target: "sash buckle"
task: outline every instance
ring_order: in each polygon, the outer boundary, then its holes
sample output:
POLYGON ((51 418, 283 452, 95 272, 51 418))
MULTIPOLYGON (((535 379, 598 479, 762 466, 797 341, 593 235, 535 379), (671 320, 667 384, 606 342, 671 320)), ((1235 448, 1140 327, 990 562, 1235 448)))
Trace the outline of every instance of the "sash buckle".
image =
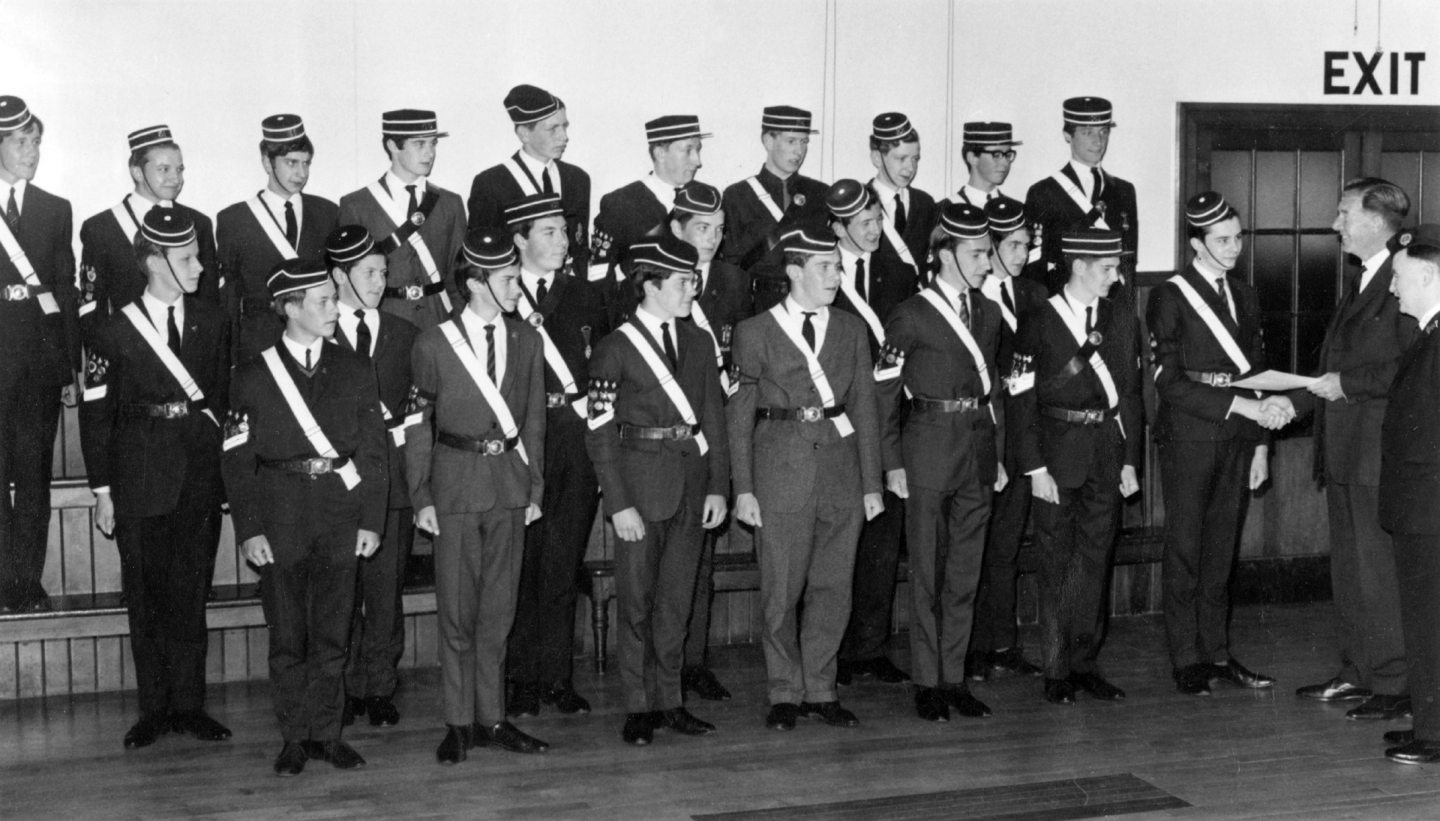
POLYGON ((410 301, 418 301, 424 297, 423 287, 419 285, 409 285, 404 288, 405 298, 410 301))
POLYGON ((23 301, 28 300, 31 294, 30 287, 26 284, 14 284, 5 287, 4 292, 4 299, 7 301, 23 301))
POLYGON ((821 421, 824 417, 824 409, 820 407, 811 406, 799 408, 797 412, 797 417, 800 421, 813 423, 821 421))
POLYGON ((483 454, 487 456, 497 456, 505 453, 506 441, 499 439, 493 439, 484 441, 484 447, 483 454))

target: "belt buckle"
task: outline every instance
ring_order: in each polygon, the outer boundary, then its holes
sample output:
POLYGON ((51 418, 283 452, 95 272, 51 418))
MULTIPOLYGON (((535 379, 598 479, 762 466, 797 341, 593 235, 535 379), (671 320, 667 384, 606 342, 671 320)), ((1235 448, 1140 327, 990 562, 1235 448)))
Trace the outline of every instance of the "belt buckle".
POLYGON ((411 301, 417 301, 423 298, 423 287, 419 285, 409 285, 404 288, 405 298, 411 301))
POLYGON ((182 418, 188 415, 188 408, 185 402, 172 402, 161 405, 163 418, 170 420, 182 418))
POLYGON ((29 298, 30 294, 29 287, 24 284, 15 284, 5 287, 5 297, 7 301, 23 301, 29 298))
POLYGON ((959 408, 962 412, 967 411, 972 411, 977 410, 979 406, 979 402, 978 398, 970 397, 959 399, 959 408))
POLYGON ((681 423, 676 425, 669 429, 669 434, 668 438, 678 441, 688 440, 691 436, 691 430, 689 425, 681 423))
POLYGON ((556 408, 563 407, 566 403, 564 393, 547 393, 546 398, 546 408, 556 408))
POLYGON ((330 460, 324 457, 312 457, 305 460, 306 468, 306 472, 313 476, 324 474, 330 472, 330 460))
POLYGON ((505 442, 502 440, 486 440, 484 444, 483 454, 487 456, 496 456, 500 455, 504 452, 505 442))
POLYGON ((1218 372, 1212 374, 1212 386, 1222 388, 1228 388, 1233 378, 1229 373, 1218 372))
POLYGON ((799 417, 800 421, 809 422, 817 422, 823 419, 823 409, 814 405, 809 407, 803 407, 799 409, 799 417))
POLYGON ((1085 418, 1084 420, 1085 424, 1101 424, 1104 420, 1104 411, 1096 410, 1086 410, 1084 413, 1085 418))

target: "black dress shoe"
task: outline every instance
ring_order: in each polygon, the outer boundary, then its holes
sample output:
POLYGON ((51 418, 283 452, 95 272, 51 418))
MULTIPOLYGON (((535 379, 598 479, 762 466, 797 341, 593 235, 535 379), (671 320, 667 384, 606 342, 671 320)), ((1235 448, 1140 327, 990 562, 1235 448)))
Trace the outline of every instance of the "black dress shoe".
POLYGON ((949 704, 943 692, 939 688, 921 687, 917 690, 915 697, 916 712, 921 719, 933 722, 948 722, 950 717, 949 704))
POLYGON ((1124 700, 1126 696, 1125 692, 1109 682, 1096 672, 1086 672, 1076 673, 1072 672, 1068 679, 1076 689, 1084 690, 1097 700, 1112 701, 1124 700))
POLYGON ((1000 672, 1016 676, 1041 676, 1043 671, 1025 658, 1022 648, 1018 645, 1001 650, 991 652, 986 654, 986 661, 991 671, 1000 672))
POLYGON ((1239 687, 1251 689, 1258 689, 1271 688, 1275 683, 1275 679, 1270 676, 1254 672, 1248 669, 1232 657, 1223 663, 1217 663, 1213 665, 1215 678, 1239 687))
POLYGON ((547 752, 549 748, 548 744, 521 731, 508 721, 503 721, 487 728, 476 723, 473 734, 474 746, 487 746, 496 747, 511 752, 526 754, 537 754, 547 752))
POLYGON ((911 679, 909 675, 895 665, 888 657, 881 656, 868 662, 867 667, 869 674, 881 683, 892 684, 908 683, 911 679))
POLYGON ((447 725, 447 734, 437 749, 436 756, 438 763, 445 765, 452 765, 466 760, 468 752, 473 746, 472 726, 468 725, 463 726, 447 725))
POLYGON ((286 742, 275 760, 273 768, 276 775, 282 777, 290 777, 298 775, 302 772, 309 757, 302 742, 286 742))
POLYGON ((1373 695, 1372 690, 1344 681, 1338 676, 1324 683, 1304 686, 1296 689, 1296 696, 1324 702, 1330 702, 1356 700, 1363 701, 1373 695))
POLYGON ((968 652, 964 661, 964 675, 967 680, 974 681, 984 681, 989 678, 990 670, 988 659, 989 653, 984 651, 968 652))
POLYGON ((836 700, 824 702, 802 702, 799 706, 800 713, 807 717, 816 718, 828 725, 836 727, 855 727, 860 724, 854 713, 843 707, 836 700))
POLYGON ((507 716, 514 717, 526 716, 531 717, 538 716, 540 712, 540 688, 538 682, 518 682, 515 686, 513 697, 508 700, 506 712, 507 716))
POLYGON ((676 732, 686 735, 697 736, 713 733, 716 729, 714 725, 692 715, 685 707, 682 706, 663 711, 660 716, 661 725, 676 732))
POLYGON ((986 718, 992 715, 990 708, 973 695, 965 684, 939 688, 941 693, 949 707, 956 713, 963 717, 972 718, 986 718))
POLYGON ((853 683, 853 679, 855 674, 853 662, 845 660, 837 660, 836 681, 837 686, 849 686, 853 683))
POLYGON ((1398 763, 1413 764, 1423 764, 1440 762, 1440 746, 1421 740, 1414 740, 1407 744, 1391 748, 1386 750, 1386 757, 1398 763))
POLYGON ((369 722, 372 726, 383 727, 395 726, 400 719, 400 715, 391 697, 366 697, 364 701, 365 712, 369 717, 369 722))
POLYGON ((800 706, 793 703, 783 702, 772 705, 767 714, 765 722, 768 729, 780 731, 787 731, 795 729, 797 721, 801 714, 800 706))
POLYGON ((1173 670, 1173 677, 1179 692, 1186 695, 1195 696, 1211 696, 1211 691, 1209 684, 1210 677, 1214 672, 1212 665, 1196 663, 1173 670))
POLYGON ((682 690, 695 693, 700 699, 716 701, 731 701, 732 695, 718 680, 714 674, 709 668, 702 666, 687 666, 682 668, 682 690))
POLYGON ((329 763, 337 769, 347 770, 362 767, 367 763, 349 744, 338 739, 322 742, 310 741, 309 756, 329 763))
POLYGON ((554 683, 541 697, 541 703, 552 705, 562 714, 589 714, 591 710, 590 703, 576 692, 569 680, 562 680, 554 683))
POLYGON ((128 730, 123 739, 124 749, 136 749, 152 745, 162 735, 169 731, 168 717, 161 715, 148 715, 143 717, 128 730))
POLYGON ((1346 713, 1346 718, 1352 720, 1390 720, 1411 715, 1412 711, 1411 697, 1407 695, 1387 695, 1377 694, 1346 713))
POLYGON ((1045 678, 1044 683, 1044 698, 1048 703, 1066 705, 1073 704, 1075 700, 1075 688, 1068 679, 1055 679, 1045 678))
POLYGON ((341 721, 343 726, 349 726, 353 724, 357 716, 363 716, 366 711, 366 703, 364 699, 356 697, 347 696, 342 711, 341 721))
POLYGON ((1406 746, 1415 740, 1414 729, 1408 729, 1406 730, 1398 730, 1388 731, 1383 734, 1383 740, 1386 744, 1406 746))
POLYGON ((622 738, 625 743, 636 746, 645 746, 652 743, 655 726, 655 718, 651 712, 628 713, 622 731, 622 738))
POLYGON ((216 742, 230 739, 232 735, 230 730, 202 710, 173 713, 170 719, 170 728, 176 732, 187 733, 200 741, 216 742))

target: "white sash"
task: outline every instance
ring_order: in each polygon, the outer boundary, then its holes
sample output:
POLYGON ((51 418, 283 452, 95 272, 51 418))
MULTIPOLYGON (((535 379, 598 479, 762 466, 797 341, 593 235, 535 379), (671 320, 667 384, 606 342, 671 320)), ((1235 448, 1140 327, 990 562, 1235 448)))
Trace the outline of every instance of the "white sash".
POLYGON ((274 217, 268 210, 261 200, 262 195, 258 194, 254 197, 245 201, 260 227, 275 248, 281 255, 283 259, 292 259, 298 256, 296 249, 290 245, 288 240, 278 226, 274 217))
POLYGON ((1188 281, 1181 275, 1176 275, 1168 281, 1175 285, 1200 317, 1216 340, 1242 374, 1249 372, 1252 366, 1237 342, 1210 306, 1188 281))
MULTIPOLYGON (((523 442, 518 442, 519 432, 512 414, 499 390, 481 365, 474 351, 459 330, 457 321, 449 320, 439 326, 458 358, 494 414, 506 438, 517 439, 516 451, 523 462, 528 465, 529 461, 523 442)), ((499 330, 504 333, 503 325, 499 330)))
POLYGON ((141 229, 140 225, 125 206, 125 199, 110 210, 121 232, 129 241, 133 243, 135 236, 141 229))
POLYGON ((853 272, 844 272, 840 279, 840 289, 855 307, 858 314, 867 324, 881 347, 885 344, 885 337, 883 325, 874 311, 854 287, 853 272))
MULTIPOLYGON (((1055 180, 1072 200, 1086 215, 1097 208, 1062 170, 1052 173, 1051 179, 1055 180)), ((1102 211, 1099 218, 1093 223, 1095 227, 1108 230, 1109 228, 1102 211)))
MULTIPOLYGON (((339 455, 305 403, 296 385, 281 361, 277 346, 273 346, 262 352, 262 357, 288 406, 310 444, 323 458, 336 459, 339 455)), ((362 480, 353 459, 334 471, 342 480, 348 490, 353 490, 362 480)))
MULTIPOLYGON (((137 303, 130 303, 122 309, 123 313, 184 391, 192 402, 198 404, 204 401, 204 395, 184 365, 161 337, 157 329, 144 314, 137 303)), ((219 424, 211 410, 206 407, 200 411, 218 425, 219 424)))
POLYGON ((888 219, 881 219, 884 234, 894 248, 901 259, 915 270, 917 275, 921 272, 908 247, 894 226, 892 221, 888 219))
MULTIPOLYGON (((805 358, 811 379, 824 407, 831 408, 836 405, 834 393, 815 352, 804 339, 799 330, 792 329, 787 322, 788 314, 783 301, 769 310, 781 329, 805 358)), ((855 430, 846 413, 842 413, 832 419, 841 438, 850 436, 855 430)))
MULTIPOLYGON (((442 280, 437 265, 420 232, 416 230, 410 234, 406 241, 412 246, 430 282, 439 284, 442 280)), ((396 218, 395 207, 400 203, 387 193, 377 180, 367 185, 367 190, 390 219, 396 228, 407 220, 408 215, 396 218)), ((444 310, 448 315, 452 310, 452 305, 447 292, 442 289, 439 293, 444 310)))
POLYGON ((0 221, 0 246, 21 275, 26 284, 36 290, 35 297, 44 314, 53 314, 58 312, 58 304, 50 291, 44 289, 24 251, 12 233, 7 223, 0 221))
MULTIPOLYGON (((530 323, 542 338, 544 359, 567 394, 578 393, 572 374, 561 353, 542 322, 541 324, 530 323)), ((520 318, 527 321, 535 311, 527 295, 517 302, 517 312, 520 318)), ((588 418, 588 395, 582 395, 571 404, 572 409, 583 419, 588 418)))
POLYGON ((920 295, 940 314, 970 353, 981 380, 984 396, 990 396, 992 383, 984 357, 974 337, 961 321, 956 310, 936 288, 925 288, 920 291, 920 295))
MULTIPOLYGON (((530 178, 525 169, 520 167, 521 160, 512 155, 503 165, 516 181, 525 196, 531 196, 542 192, 530 178)), ((554 193, 559 194, 558 190, 554 193)))
POLYGON ((764 206, 776 222, 782 221, 784 215, 783 212, 768 191, 766 191, 756 176, 752 176, 746 181, 754 192, 762 205, 764 206))
POLYGON ((724 368, 724 360, 719 341, 697 298, 691 305, 691 315, 696 325, 708 334, 715 348, 717 365, 719 369, 720 382, 727 396, 733 394, 735 389, 732 385, 724 368))
MULTIPOLYGON (((1018 328, 1018 317, 1005 305, 1001 296, 1003 292, 1001 282, 998 278, 991 276, 986 278, 984 284, 995 281, 996 293, 993 297, 982 289, 982 294, 999 308, 1005 321, 1010 329, 1015 332, 1018 328)), ((1012 284, 1011 291, 1012 302, 1017 295, 1013 290, 1013 276, 1009 278, 1012 284)))
MULTIPOLYGON (((1108 407, 1113 408, 1119 405, 1119 396, 1113 378, 1097 349, 1090 356, 1089 363, 1099 379, 1107 396, 1108 407)), ((1083 346, 1088 339, 1082 327, 1078 332, 1066 318, 1067 311, 1074 317, 1073 311, 1064 297, 1062 292, 1051 297, 1047 301, 1059 316, 1064 326, 1070 331, 1076 342, 1083 346)))
MULTIPOLYGON (((633 345, 659 381, 661 387, 687 425, 694 426, 698 424, 698 420, 691 405, 670 369, 662 361, 652 346, 633 322, 627 322, 618 329, 633 345)), ((695 435, 694 439, 701 455, 705 455, 709 450, 705 435, 701 432, 695 435)))

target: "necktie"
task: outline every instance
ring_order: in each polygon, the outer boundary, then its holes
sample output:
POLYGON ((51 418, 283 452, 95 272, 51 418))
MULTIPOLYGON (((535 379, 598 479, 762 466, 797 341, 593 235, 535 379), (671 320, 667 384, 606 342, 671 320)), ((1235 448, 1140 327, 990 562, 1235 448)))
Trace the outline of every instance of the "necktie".
POLYGON ((1217 277, 1215 283, 1221 304, 1226 314, 1232 314, 1232 313, 1225 286, 1224 277, 1217 277))
POLYGON ((416 194, 416 184, 405 185, 405 187, 409 195, 407 214, 407 218, 418 210, 418 206, 416 194))
POLYGON ((354 314, 358 322, 355 343, 357 353, 367 360, 371 358, 372 342, 372 333, 365 319, 365 313, 363 309, 356 309, 354 314))
POLYGON ((894 226, 897 233, 903 234, 906 227, 906 212, 902 198, 899 192, 895 193, 894 226))
POLYGON ((295 242, 300 232, 300 226, 295 223, 295 205, 286 199, 285 204, 285 241, 289 243, 291 248, 295 248, 295 242))
POLYGON ((5 219, 13 234, 19 231, 19 211, 16 198, 15 189, 12 185, 10 191, 5 213, 5 219))
POLYGON ((1090 170, 1092 178, 1092 184, 1091 199, 1092 203, 1098 203, 1100 199, 1102 187, 1102 177, 1098 168, 1092 167, 1090 170))
MULTIPOLYGON (((867 281, 865 261, 863 258, 859 258, 856 263, 855 280, 855 288, 860 297, 868 302, 867 289, 867 281)), ((897 215, 897 222, 900 218, 898 213, 897 215)))
POLYGON ((971 315, 968 303, 968 292, 962 290, 959 296, 958 303, 958 311, 961 322, 968 330, 971 326, 971 315))
POLYGON ((660 326, 663 339, 663 346, 664 352, 671 366, 672 371, 678 367, 678 358, 676 349, 670 335, 668 322, 662 322, 660 326))
POLYGON ((168 308, 167 329, 167 339, 169 348, 179 357, 180 352, 180 335, 175 318, 175 308, 173 305, 168 308))
POLYGON ((790 179, 781 181, 782 202, 781 207, 782 212, 787 212, 791 204, 790 185, 790 179))
POLYGON ((1086 311, 1085 330, 1087 335, 1094 331, 1093 316, 1093 307, 1088 307, 1084 310, 1086 311))
POLYGON ((548 288, 547 281, 542 278, 537 285, 535 299, 538 308, 539 305, 543 303, 548 293, 548 288))
POLYGON ((496 356, 494 344, 494 324, 485 324, 485 331, 487 351, 486 356, 486 371, 488 376, 492 383, 496 381, 496 356))
POLYGON ((1005 280, 1000 281, 1001 302, 1009 312, 1013 315, 1015 314, 1015 305, 1011 296, 1005 280))
POLYGON ((548 166, 542 170, 542 191, 546 194, 553 194, 554 190, 551 176, 550 175, 548 166))
POLYGON ((809 346, 813 353, 816 349, 816 334, 812 319, 816 312, 807 311, 803 313, 804 318, 802 328, 802 336, 809 346))
POLYGON ((307 373, 313 371, 313 367, 311 359, 312 355, 312 351, 308 348, 306 348, 305 355, 305 364, 304 368, 307 373))
POLYGON ((696 295, 697 297, 704 293, 704 280, 705 268, 697 268, 695 273, 696 277, 696 295))

